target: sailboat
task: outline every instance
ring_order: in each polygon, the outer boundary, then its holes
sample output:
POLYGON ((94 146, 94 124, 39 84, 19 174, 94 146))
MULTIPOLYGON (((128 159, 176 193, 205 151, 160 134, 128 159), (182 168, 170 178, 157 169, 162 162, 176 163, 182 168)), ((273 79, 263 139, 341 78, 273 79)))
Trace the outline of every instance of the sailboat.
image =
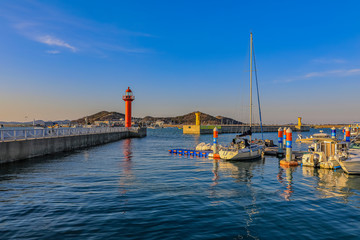
POLYGON ((257 159, 261 157, 263 153, 263 145, 256 144, 252 143, 251 139, 252 117, 252 71, 253 59, 252 61, 253 53, 253 40, 252 33, 250 33, 250 129, 248 133, 238 136, 234 138, 230 146, 221 148, 219 152, 219 158, 226 160, 246 160, 257 159), (249 135, 250 140, 241 137, 245 135, 249 135))

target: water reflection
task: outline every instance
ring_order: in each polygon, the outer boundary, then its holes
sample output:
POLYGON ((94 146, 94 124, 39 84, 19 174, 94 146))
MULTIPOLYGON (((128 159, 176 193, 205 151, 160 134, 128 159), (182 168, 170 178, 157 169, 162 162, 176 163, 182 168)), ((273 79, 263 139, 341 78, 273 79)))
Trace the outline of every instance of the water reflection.
MULTIPOLYGON (((213 181, 211 185, 209 191, 210 191, 210 195, 214 200, 210 203, 215 206, 218 205, 222 202, 218 200, 218 196, 219 197, 217 190, 218 189, 217 187, 219 180, 219 160, 214 159, 213 162, 213 166, 212 170, 213 176, 212 181, 213 181)), ((220 191, 222 190, 219 187, 220 191)))
POLYGON ((86 163, 89 159, 90 155, 88 150, 87 149, 83 151, 84 161, 86 161, 86 163))
POLYGON ((250 182, 254 175, 253 172, 255 168, 264 164, 264 161, 261 159, 258 160, 248 161, 235 162, 237 161, 222 161, 220 165, 221 170, 226 171, 232 178, 236 179, 236 182, 250 182))
POLYGON ((213 169, 212 171, 214 175, 213 179, 212 179, 214 183, 213 182, 212 186, 216 186, 218 183, 219 176, 218 172, 219 168, 219 160, 215 160, 214 158, 213 163, 213 169))
POLYGON ((131 172, 132 166, 132 152, 131 143, 131 139, 126 139, 122 141, 123 155, 123 157, 120 165, 122 172, 122 176, 126 178, 124 180, 131 178, 132 174, 132 170, 131 172))
POLYGON ((195 135, 197 134, 193 135, 194 139, 194 146, 198 146, 196 145, 200 144, 200 135, 195 135))
POLYGON ((360 176, 352 176, 348 175, 341 170, 340 171, 336 171, 329 169, 320 169, 309 167, 304 167, 302 172, 304 176, 311 177, 316 177, 317 182, 315 186, 314 186, 320 195, 320 197, 326 198, 335 197, 342 199, 345 203, 350 202, 348 198, 356 194, 351 189, 360 190, 360 176))
POLYGON ((126 139, 125 139, 122 141, 123 145, 123 152, 125 160, 125 162, 130 162, 132 158, 132 154, 131 143, 132 139, 130 138, 126 139))
POLYGON ((291 197, 294 191, 293 188, 293 173, 295 170, 295 168, 291 167, 285 167, 279 166, 279 172, 277 176, 277 178, 278 182, 282 184, 285 188, 281 194, 281 195, 286 201, 290 201, 291 199, 291 197), (285 173, 285 177, 284 175, 285 173))
POLYGON ((132 169, 132 139, 126 139, 122 141, 121 140, 123 152, 123 157, 121 162, 120 163, 120 168, 121 170, 119 184, 120 199, 120 203, 123 207, 123 209, 122 213, 124 214, 128 211, 126 211, 126 207, 128 203, 128 198, 127 200, 126 194, 128 191, 128 186, 133 182, 135 177, 133 176, 132 169))
POLYGON ((264 165, 264 159, 259 159, 259 160, 235 162, 236 161, 225 161, 221 162, 220 168, 228 173, 231 177, 235 179, 235 182, 242 183, 246 185, 245 194, 249 200, 249 204, 244 204, 244 209, 246 213, 247 217, 245 220, 245 224, 244 228, 246 232, 246 236, 238 235, 236 239, 259 239, 256 235, 256 230, 252 228, 252 224, 255 218, 255 216, 259 214, 259 208, 257 205, 256 190, 253 186, 253 180, 254 176, 259 174, 259 172, 262 172, 262 168, 258 167, 264 165), (253 174, 256 169, 257 173, 253 174))

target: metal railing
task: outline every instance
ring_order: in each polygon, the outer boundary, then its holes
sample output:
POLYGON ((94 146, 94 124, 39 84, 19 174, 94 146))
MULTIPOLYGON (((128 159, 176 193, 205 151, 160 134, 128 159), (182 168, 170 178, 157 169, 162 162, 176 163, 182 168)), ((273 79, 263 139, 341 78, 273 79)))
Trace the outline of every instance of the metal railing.
POLYGON ((0 129, 0 142, 9 141, 24 140, 31 139, 48 138, 59 137, 72 136, 83 135, 96 134, 107 133, 124 132, 128 131, 133 132, 137 132, 139 128, 137 127, 132 127, 128 128, 124 127, 99 127, 95 128, 47 128, 39 129, 35 128, 25 129, 15 129, 17 128, 9 129, 0 129))

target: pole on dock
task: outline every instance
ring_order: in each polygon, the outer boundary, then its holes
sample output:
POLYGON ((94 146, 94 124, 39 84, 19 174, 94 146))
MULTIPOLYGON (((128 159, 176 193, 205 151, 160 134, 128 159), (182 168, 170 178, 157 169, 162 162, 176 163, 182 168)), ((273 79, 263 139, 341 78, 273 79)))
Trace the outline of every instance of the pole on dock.
POLYGON ((216 126, 213 130, 213 158, 216 159, 220 159, 220 157, 218 153, 218 130, 216 126))
POLYGON ((218 143, 218 130, 216 126, 213 130, 213 145, 214 143, 213 150, 213 154, 218 154, 218 145, 217 147, 218 143))
POLYGON ((334 127, 332 128, 331 129, 331 138, 334 139, 336 138, 336 128, 334 127))
POLYGON ((292 132, 291 128, 288 128, 286 131, 286 161, 290 162, 292 159, 292 132))
POLYGON ((283 143, 283 131, 281 127, 278 129, 278 152, 281 153, 282 153, 283 143))
POLYGON ((292 132, 291 128, 288 128, 286 131, 286 158, 280 161, 280 165, 286 167, 297 166, 298 164, 298 162, 292 160, 292 132))
POLYGON ((349 127, 346 127, 345 130, 345 141, 348 143, 350 143, 350 131, 349 127))
POLYGON ((284 127, 283 134, 283 143, 282 147, 285 148, 286 144, 286 129, 288 128, 284 127))

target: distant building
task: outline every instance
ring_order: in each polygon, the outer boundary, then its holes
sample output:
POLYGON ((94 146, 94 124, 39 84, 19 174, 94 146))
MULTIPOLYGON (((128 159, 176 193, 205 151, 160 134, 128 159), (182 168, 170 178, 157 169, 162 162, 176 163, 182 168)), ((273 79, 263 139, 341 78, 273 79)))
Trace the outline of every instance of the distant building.
POLYGON ((94 122, 94 125, 104 127, 119 127, 124 126, 124 120, 118 119, 120 120, 115 120, 115 119, 113 120, 97 121, 94 122))
POLYGON ((49 122, 44 122, 44 127, 54 127, 56 123, 51 121, 47 121, 49 122))
POLYGON ((163 127, 164 123, 164 121, 161 121, 159 120, 155 122, 155 126, 163 127))

